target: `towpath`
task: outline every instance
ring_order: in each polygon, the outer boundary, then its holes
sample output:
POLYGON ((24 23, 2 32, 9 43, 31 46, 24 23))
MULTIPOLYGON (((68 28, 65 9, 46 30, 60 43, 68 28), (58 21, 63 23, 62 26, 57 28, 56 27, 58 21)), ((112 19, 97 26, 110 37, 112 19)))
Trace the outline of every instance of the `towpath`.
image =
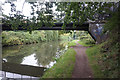
POLYGON ((77 53, 76 56, 76 60, 73 73, 72 74, 72 78, 93 78, 93 74, 91 69, 89 65, 87 56, 85 52, 87 48, 88 47, 85 47, 81 45, 79 43, 78 44, 76 40, 76 46, 70 48, 74 48, 77 53))

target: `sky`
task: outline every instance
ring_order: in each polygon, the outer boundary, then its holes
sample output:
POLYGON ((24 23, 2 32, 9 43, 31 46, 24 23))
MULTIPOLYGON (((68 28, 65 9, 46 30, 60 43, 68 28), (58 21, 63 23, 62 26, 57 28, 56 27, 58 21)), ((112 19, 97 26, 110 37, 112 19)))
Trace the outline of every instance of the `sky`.
MULTIPOLYGON (((26 0, 17 0, 13 3, 16 5, 16 10, 19 10, 20 12, 21 10, 24 16, 30 17, 32 15, 30 14, 32 11, 31 7, 29 3, 25 3, 25 5, 24 2, 26 0), (23 3, 24 5, 23 10, 23 12, 22 9, 23 3)), ((9 15, 9 14, 11 11, 11 7, 9 3, 6 3, 2 5, 3 11, 2 10, 3 14, 8 15, 9 15)), ((52 7, 53 12, 57 12, 55 10, 57 7, 54 5, 53 9, 52 7)), ((0 0, 1 3, 3 3, 7 0, 0 0)), ((38 14, 34 15, 37 16, 37 15, 38 14)), ((41 6, 44 7, 46 6, 41 6)), ((36 9, 37 11, 37 8, 36 9)))
MULTIPOLYGON (((23 10, 23 14, 26 16, 30 16, 31 9, 30 4, 26 3, 25 2, 23 10)), ((4 3, 6 4, 2 5, 3 10, 3 14, 8 15, 9 15, 9 14, 11 11, 11 7, 9 3, 4 3)), ((16 10, 22 11, 22 7, 25 0, 18 0, 13 3, 16 5, 16 10)))

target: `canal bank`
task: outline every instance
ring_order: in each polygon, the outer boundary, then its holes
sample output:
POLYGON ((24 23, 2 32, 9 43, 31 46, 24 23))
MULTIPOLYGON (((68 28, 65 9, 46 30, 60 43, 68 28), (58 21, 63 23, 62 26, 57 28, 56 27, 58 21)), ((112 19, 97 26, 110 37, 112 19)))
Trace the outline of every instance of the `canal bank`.
MULTIPOLYGON (((63 41, 54 41, 56 42, 50 41, 52 42, 44 42, 35 44, 27 45, 17 45, 15 46, 3 47, 3 60, 10 63, 21 65, 21 66, 24 65, 36 67, 41 67, 50 68, 56 63, 56 59, 60 57, 60 55, 64 54, 64 53, 67 49, 67 45, 65 44, 68 44, 63 41)), ((12 65, 11 65, 13 69, 17 69, 18 71, 22 69, 16 68, 16 66, 12 65)), ((7 74, 8 77, 12 77, 14 76, 8 73, 7 74)), ((15 79, 16 77, 18 78, 20 77, 15 75, 14 74, 15 79)), ((30 72, 31 70, 31 69, 29 70, 30 72)), ((37 75, 38 77, 40 76, 38 75, 37 75)), ((28 67, 27 71, 28 69, 29 69, 28 67)), ((28 74, 27 76, 29 76, 28 74)), ((33 76, 34 78, 34 75, 33 76)))
MULTIPOLYGON (((56 64, 52 67, 46 71, 42 77, 43 79, 46 78, 82 78, 80 77, 89 78, 92 76, 92 72, 89 67, 88 65, 89 65, 86 54, 85 55, 86 47, 81 46, 79 43, 82 42, 80 43, 85 44, 83 41, 75 40, 74 40, 68 43, 68 50, 58 59, 56 64), (86 75, 82 76, 82 74, 78 72, 80 72, 82 71, 82 73, 86 73, 84 74, 86 75), (84 72, 85 69, 86 72, 84 72), (86 66, 88 67, 85 67, 86 66), (77 69, 79 70, 76 70, 77 69), (82 69, 84 70, 81 70, 82 69)), ((90 43, 88 44, 85 45, 88 46, 92 43, 90 43)))
MULTIPOLYGON (((75 58, 75 54, 76 54, 75 50, 70 48, 71 46, 75 46, 76 45, 75 40, 71 41, 68 41, 68 36, 70 35, 62 35, 67 37, 64 37, 66 38, 64 41, 64 38, 60 41, 55 41, 43 42, 35 44, 23 45, 17 45, 13 46, 3 47, 3 59, 8 62, 11 62, 16 64, 32 66, 45 67, 50 69, 45 70, 45 73, 43 76, 44 79, 44 76, 48 71, 54 68, 55 73, 53 73, 53 74, 57 74, 55 76, 59 77, 63 77, 62 76, 66 78, 72 76, 73 68, 74 70, 75 58), (66 70, 66 73, 63 73, 63 70, 66 70), (61 67, 57 66, 59 65, 63 67, 61 67), (59 68, 62 68, 60 71, 59 68), (54 67, 55 65, 56 67, 56 68, 54 67), (65 56, 67 57, 64 57, 65 56), (64 63, 61 63, 62 62, 64 63), (66 63, 68 64, 65 64, 66 63)), ((52 72, 51 74, 52 75, 52 72)))
POLYGON ((58 59, 57 58, 57 62, 52 68, 48 69, 42 77, 43 78, 71 78, 73 70, 75 63, 75 57, 76 53, 74 49, 70 48, 58 59))

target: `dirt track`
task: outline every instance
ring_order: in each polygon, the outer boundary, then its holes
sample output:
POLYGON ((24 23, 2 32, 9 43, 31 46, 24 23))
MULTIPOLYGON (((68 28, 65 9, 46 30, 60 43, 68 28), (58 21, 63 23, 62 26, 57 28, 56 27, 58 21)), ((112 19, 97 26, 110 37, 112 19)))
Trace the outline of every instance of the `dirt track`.
POLYGON ((92 71, 89 65, 87 56, 85 52, 87 47, 84 47, 79 44, 76 42, 78 44, 75 46, 70 48, 74 48, 77 53, 76 56, 76 61, 73 73, 72 74, 72 78, 93 78, 93 76, 92 71))

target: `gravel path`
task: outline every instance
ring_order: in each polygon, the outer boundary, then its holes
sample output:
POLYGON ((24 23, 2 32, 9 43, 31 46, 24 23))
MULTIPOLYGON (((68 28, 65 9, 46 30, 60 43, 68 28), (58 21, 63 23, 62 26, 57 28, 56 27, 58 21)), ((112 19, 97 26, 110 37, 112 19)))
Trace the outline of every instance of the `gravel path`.
POLYGON ((73 73, 72 74, 72 78, 93 78, 92 70, 91 69, 89 65, 87 56, 85 52, 87 47, 84 47, 79 44, 76 42, 76 46, 70 48, 74 48, 77 53, 76 56, 76 61, 73 73))

